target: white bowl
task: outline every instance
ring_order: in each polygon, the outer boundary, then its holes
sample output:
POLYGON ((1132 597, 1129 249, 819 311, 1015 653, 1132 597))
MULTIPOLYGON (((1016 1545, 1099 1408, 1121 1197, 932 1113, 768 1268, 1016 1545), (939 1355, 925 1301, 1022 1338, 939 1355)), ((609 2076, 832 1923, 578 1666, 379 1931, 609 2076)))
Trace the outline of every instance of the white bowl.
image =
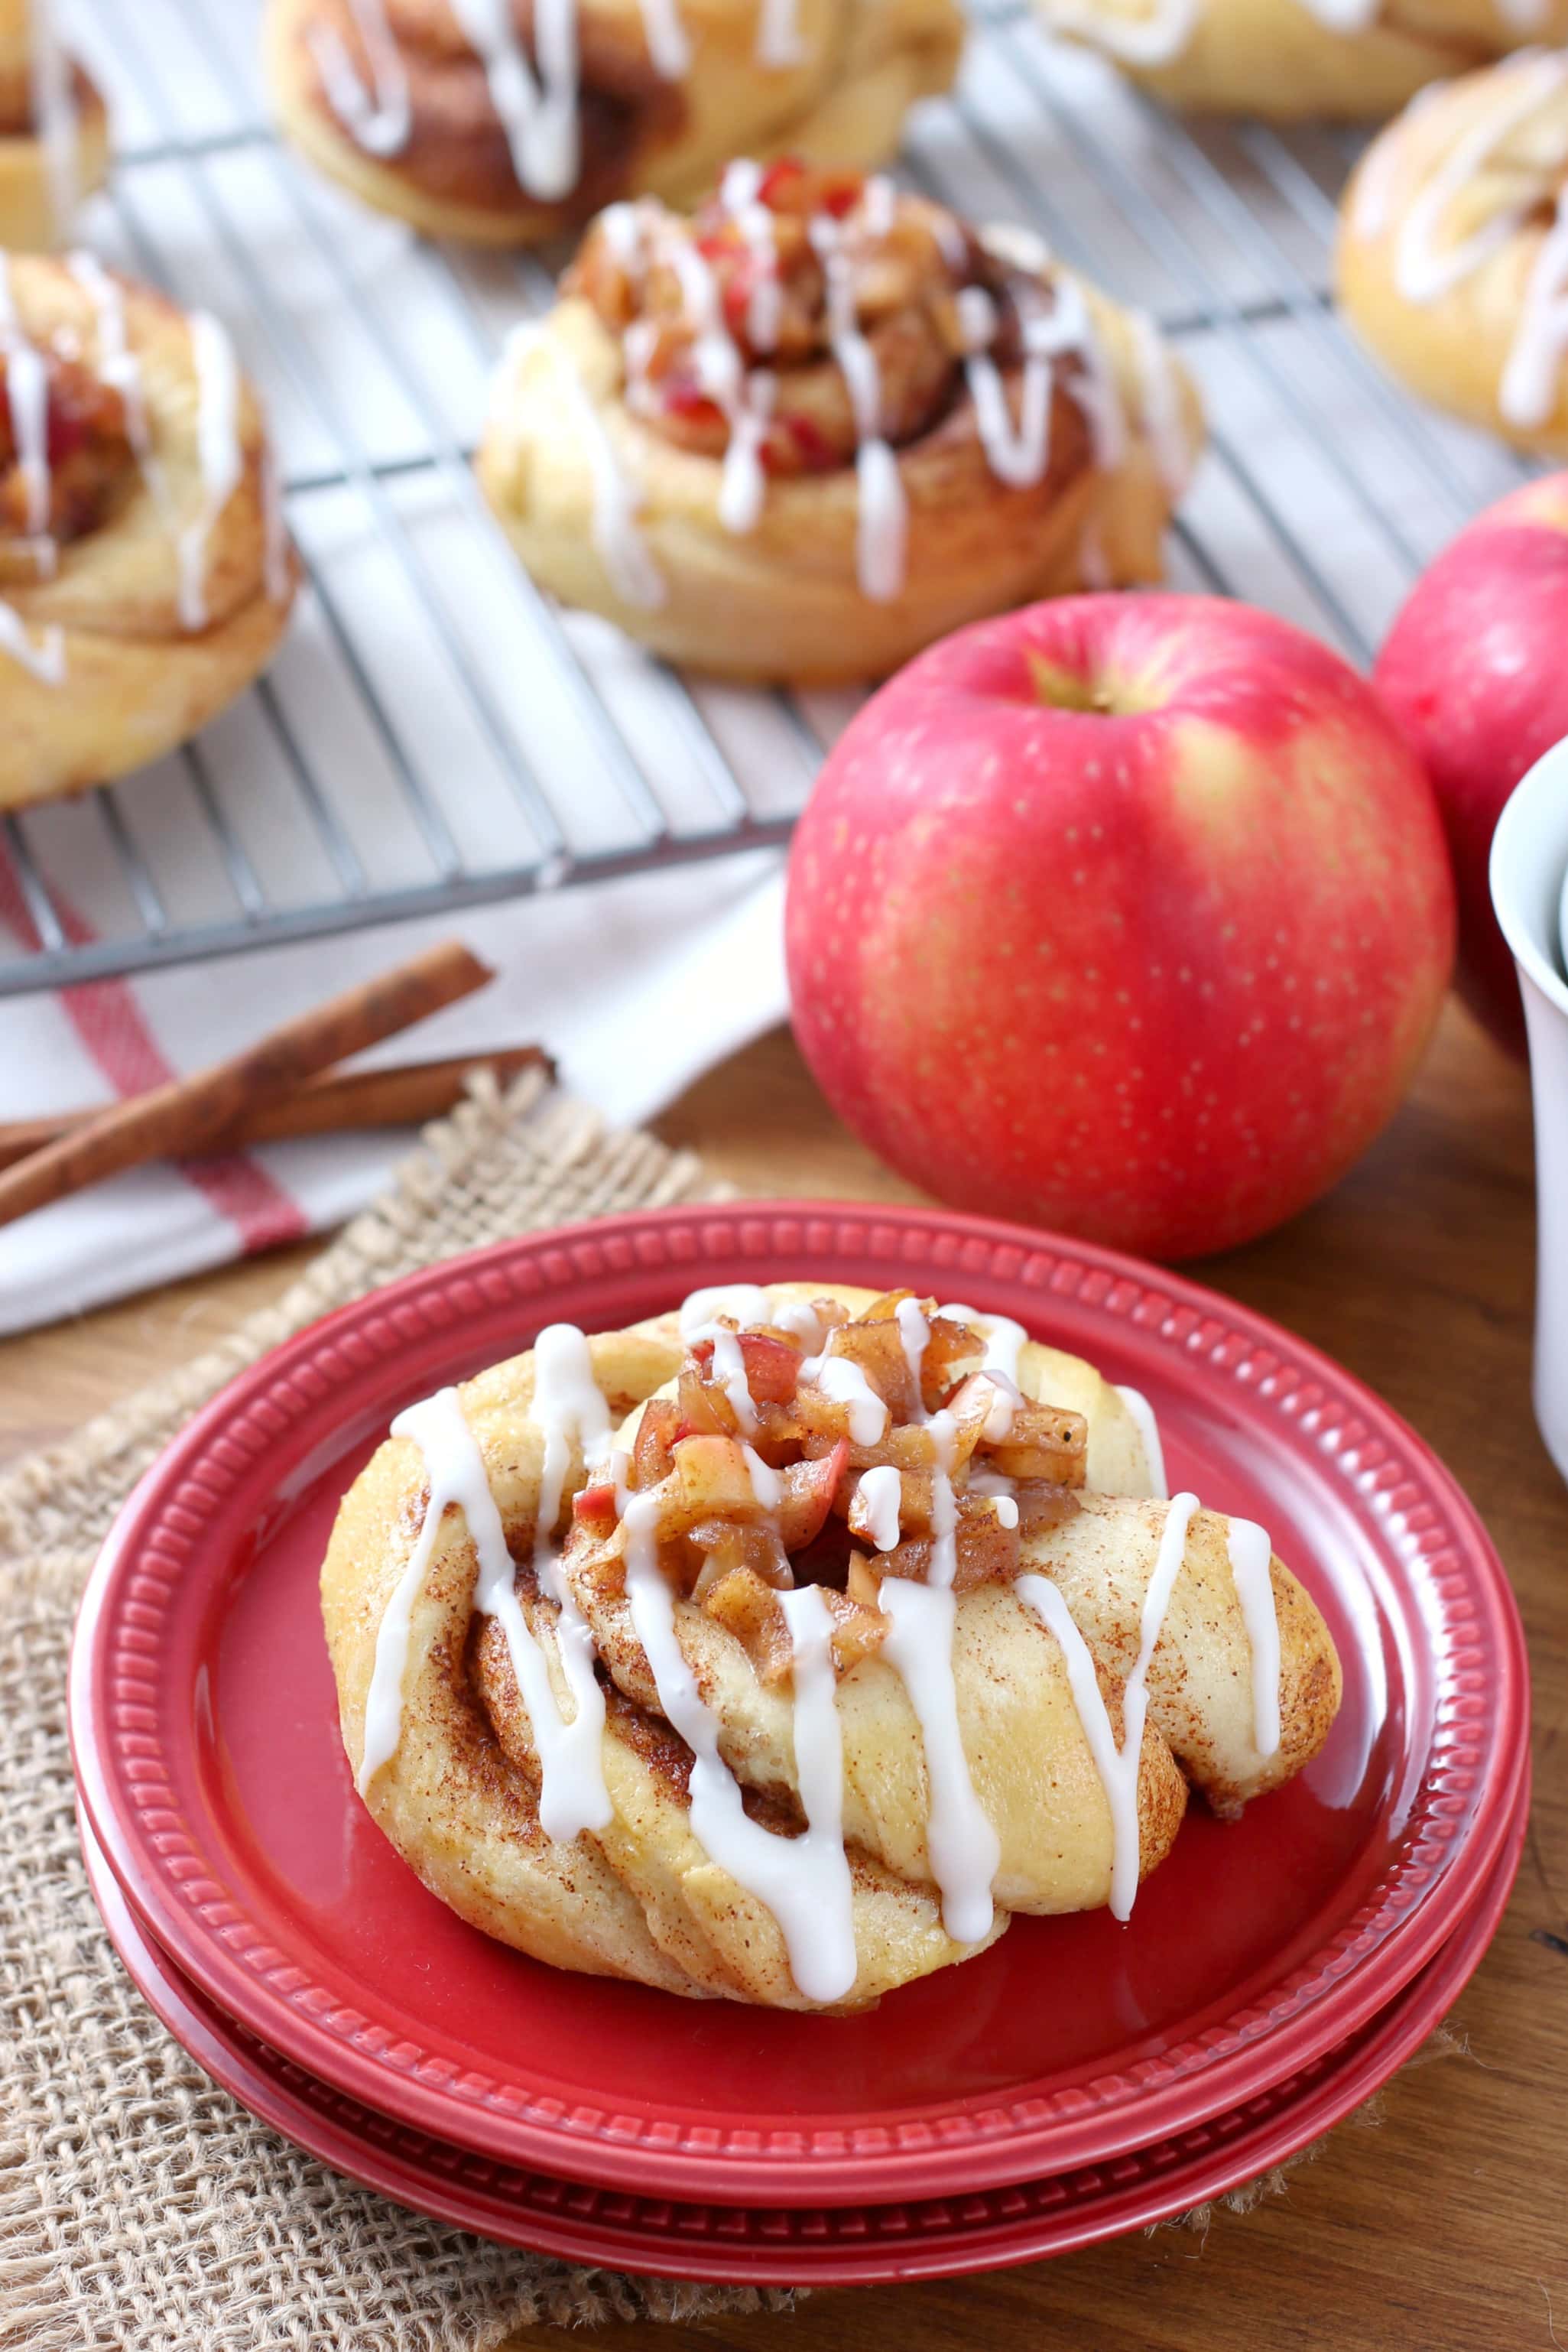
POLYGON ((1489 872, 1495 911, 1518 968, 1529 1039, 1535 1120, 1538 1216, 1534 1405, 1542 1437, 1561 1474, 1568 1480, 1568 978, 1564 971, 1563 924, 1568 894, 1568 744, 1567 739, 1543 756, 1517 786, 1498 820, 1489 872))

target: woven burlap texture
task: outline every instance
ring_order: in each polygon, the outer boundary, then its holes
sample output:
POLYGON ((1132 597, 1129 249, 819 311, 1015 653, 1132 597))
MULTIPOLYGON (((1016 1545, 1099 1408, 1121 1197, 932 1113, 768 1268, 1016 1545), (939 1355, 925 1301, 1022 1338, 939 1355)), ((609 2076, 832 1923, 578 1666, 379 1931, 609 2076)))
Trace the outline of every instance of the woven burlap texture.
POLYGON ((96 1549, 132 1482, 190 1413, 243 1366, 331 1308, 420 1265, 531 1227, 713 1194, 698 1165, 642 1136, 608 1133, 595 1116, 530 1075, 504 1100, 482 1084, 452 1119, 431 1130, 384 1200, 350 1226, 282 1298, 217 1348, 0 1482, 0 2344, 50 2352, 486 2352, 522 2323, 698 2316, 779 2298, 618 2277, 500 2249, 359 2189, 275 2136, 203 2074, 152 2018, 113 1958, 90 1900, 77 1843, 64 1706, 70 1620, 96 1549))

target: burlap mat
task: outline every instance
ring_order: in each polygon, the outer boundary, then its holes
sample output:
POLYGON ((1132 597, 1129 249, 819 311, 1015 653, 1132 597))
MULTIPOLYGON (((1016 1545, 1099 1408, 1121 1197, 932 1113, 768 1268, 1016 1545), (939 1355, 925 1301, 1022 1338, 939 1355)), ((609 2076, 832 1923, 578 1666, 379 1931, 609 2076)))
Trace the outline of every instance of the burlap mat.
MULTIPOLYGON (((89 1423, 72 1439, 0 1477, 0 2343, 41 2352, 487 2352, 519 2325, 695 2318, 789 2304, 789 2295, 622 2277, 500 2249, 361 2190, 278 2138, 212 2083, 157 2023, 114 1959, 89 1891, 77 1842, 65 1709, 67 1656, 74 1606, 100 1541, 130 1487, 170 1437, 229 1377, 323 1313, 413 1269, 531 1227, 716 1194, 697 1163, 640 1135, 609 1134, 595 1116, 530 1073, 504 1101, 483 1082, 454 1118, 429 1131, 385 1198, 350 1226, 281 1297, 211 1351, 89 1423)), ((1275 2194, 1317 2147, 1216 2202, 1238 2213, 1275 2194)), ((1216 2206, 1204 2205, 1182 2222, 1205 2232, 1216 2206)))
POLYGON ((210 2082, 159 2025, 119 1968, 92 1905, 77 1844, 65 1710, 66 1663, 73 1610, 97 1548, 128 1489, 173 1431, 235 1371, 328 1310, 415 1267, 528 1228, 714 1193, 697 1163, 638 1135, 614 1135, 531 1073, 504 1102, 483 1086, 451 1120, 431 1130, 385 1200, 351 1224, 281 1299, 214 1349, 0 1481, 0 2344, 51 2352, 486 2352, 523 2322, 702 2316, 788 2298, 619 2277, 497 2248, 361 2190, 278 2138, 210 2082))

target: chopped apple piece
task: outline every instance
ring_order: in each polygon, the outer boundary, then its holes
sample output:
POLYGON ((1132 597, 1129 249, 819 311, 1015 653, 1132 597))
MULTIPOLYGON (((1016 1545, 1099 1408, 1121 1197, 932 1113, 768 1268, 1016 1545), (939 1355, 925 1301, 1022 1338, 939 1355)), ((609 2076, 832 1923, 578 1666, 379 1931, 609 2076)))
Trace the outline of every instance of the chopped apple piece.
POLYGON ((1071 1487, 1084 1484, 1088 1433, 1086 1421, 1081 1414, 1026 1401, 1014 1412, 1011 1428, 1006 1440, 987 1447, 988 1458, 1003 1475, 1019 1479, 1043 1479, 1071 1487))
POLYGON ((758 1495, 753 1471, 741 1443, 735 1438, 706 1434, 685 1435, 674 1447, 669 1495, 661 1523, 663 1533, 685 1533, 703 1519, 734 1517, 743 1521, 764 1517, 769 1506, 758 1495))
POLYGON ((702 1604, 706 1613, 741 1643, 761 1681, 776 1685, 789 1678, 793 1661, 793 1647, 789 1627, 773 1590, 749 1568, 733 1568, 706 1591, 702 1604))
POLYGON ((632 1448, 630 1484, 634 1490, 642 1491, 660 1484, 673 1469, 673 1448, 683 1430, 683 1412, 674 1400, 653 1398, 644 1406, 632 1448))

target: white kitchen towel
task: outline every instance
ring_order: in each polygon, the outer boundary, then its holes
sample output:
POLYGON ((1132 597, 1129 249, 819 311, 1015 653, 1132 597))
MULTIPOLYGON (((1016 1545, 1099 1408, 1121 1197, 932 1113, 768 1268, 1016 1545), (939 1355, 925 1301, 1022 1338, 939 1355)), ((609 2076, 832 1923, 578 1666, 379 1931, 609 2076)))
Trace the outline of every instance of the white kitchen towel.
MULTIPOLYGON (((676 1097, 695 1076, 782 1018, 787 1005, 781 948, 782 862, 776 852, 755 853, 435 919, 10 1002, 0 1007, 0 1117, 19 1118, 112 1099, 235 1053, 261 1033, 444 937, 462 936, 498 973, 488 989, 364 1056, 362 1066, 540 1043, 557 1057, 564 1084, 620 1124, 643 1121, 676 1097)), ((385 1131, 268 1145, 225 1160, 139 1170, 0 1230, 0 1333, 50 1321, 342 1221, 378 1192, 407 1143, 406 1133, 385 1131)), ((0 936, 26 929, 13 878, 0 861, 0 936)))

